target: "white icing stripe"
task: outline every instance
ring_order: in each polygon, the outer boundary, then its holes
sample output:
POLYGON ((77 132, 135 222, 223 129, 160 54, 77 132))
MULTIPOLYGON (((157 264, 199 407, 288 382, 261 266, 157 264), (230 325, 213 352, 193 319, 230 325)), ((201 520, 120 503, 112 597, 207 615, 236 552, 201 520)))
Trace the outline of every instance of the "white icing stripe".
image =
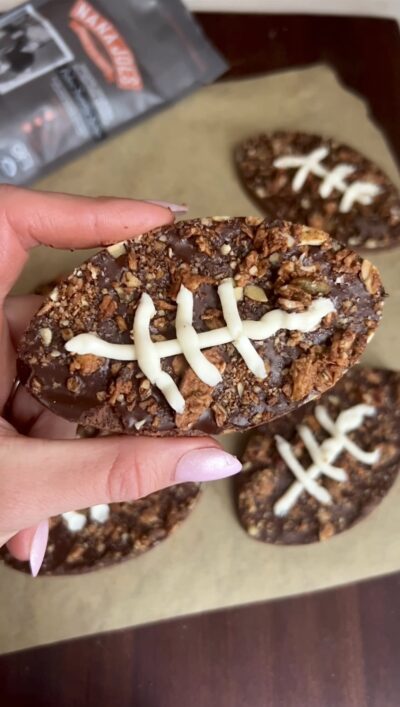
POLYGON ((68 529, 72 532, 77 532, 83 529, 86 524, 86 516, 81 513, 73 511, 69 511, 71 512, 66 512, 62 514, 62 516, 67 525, 68 529))
POLYGON ((160 361, 159 353, 156 345, 152 341, 149 328, 151 319, 156 313, 155 307, 151 298, 147 293, 143 293, 135 313, 133 328, 133 336, 136 347, 136 352, 138 364, 141 370, 151 383, 160 389, 171 407, 178 413, 182 413, 185 406, 185 402, 178 388, 170 375, 162 371, 160 361))
MULTIPOLYGON (((87 525, 87 518, 85 514, 74 511, 62 513, 62 517, 71 533, 82 531, 81 530, 87 525)), ((90 519, 99 523, 105 523, 108 519, 110 515, 110 507, 106 504, 101 504, 90 507, 89 512, 90 519)))
MULTIPOLYGON (((304 443, 307 450, 314 462, 325 475, 339 482, 345 482, 349 476, 347 474, 342 468, 334 466, 328 463, 327 459, 334 458, 337 450, 335 449, 333 444, 325 447, 319 446, 311 430, 306 425, 299 425, 298 432, 300 437, 304 443)), ((329 442, 336 442, 333 439, 329 442)))
POLYGON ((343 448, 347 449, 348 452, 359 461, 367 465, 372 465, 378 461, 379 457, 379 449, 372 452, 366 452, 360 448, 346 436, 347 433, 356 429, 362 424, 364 417, 375 415, 375 410, 372 406, 361 404, 340 413, 336 423, 332 420, 323 406, 316 406, 315 413, 316 418, 319 423, 337 442, 343 448))
POLYGON ((247 336, 244 331, 244 322, 241 320, 235 295, 233 279, 225 279, 218 288, 218 292, 221 303, 224 318, 227 324, 227 327, 232 338, 232 343, 240 354, 250 371, 258 378, 263 379, 267 376, 263 360, 259 355, 247 336))
POLYGON ((242 335, 232 343, 243 359, 249 369, 257 379, 265 379, 267 376, 265 365, 263 360, 250 341, 248 337, 242 335))
MULTIPOLYGON (((199 377, 211 386, 216 384, 222 380, 218 371, 218 379, 211 364, 200 354, 201 350, 233 342, 249 369, 259 378, 265 378, 266 373, 263 361, 248 339, 263 340, 275 335, 280 329, 301 331, 305 333, 313 331, 328 314, 336 310, 330 298, 321 298, 313 301, 308 310, 300 313, 290 313, 280 310, 273 310, 265 314, 258 322, 250 320, 243 321, 239 338, 234 339, 228 326, 197 334, 191 324, 192 314, 188 314, 188 305, 192 306, 192 295, 186 296, 187 289, 182 287, 179 296, 177 323, 179 327, 179 339, 157 342, 151 340, 149 328, 151 319, 155 313, 154 305, 148 293, 143 293, 135 314, 133 329, 134 345, 112 344, 101 339, 95 334, 81 334, 68 341, 65 346, 68 352, 82 355, 91 354, 101 357, 123 361, 137 361, 140 369, 153 385, 157 386, 163 393, 171 407, 178 412, 184 412, 185 402, 172 378, 161 369, 160 359, 183 353, 199 377)), ((232 308, 237 307, 232 281, 222 291, 224 314, 230 321, 236 334, 237 328, 237 320, 232 308)))
MULTIPOLYGON (((298 480, 301 487, 323 504, 329 504, 331 501, 331 497, 327 490, 317 484, 313 477, 305 471, 296 457, 289 443, 278 435, 275 438, 278 451, 280 455, 295 476, 298 480)), ((274 506, 274 511, 276 515, 282 515, 279 511, 282 504, 282 499, 274 506)))
POLYGON ((339 164, 330 172, 328 172, 319 189, 320 196, 325 199, 329 197, 334 189, 345 193, 349 186, 345 183, 344 179, 354 172, 355 168, 349 165, 343 164, 339 164))
POLYGON ((293 179, 292 185, 293 191, 297 192, 302 189, 310 172, 316 176, 323 177, 327 176, 327 170, 320 164, 328 155, 330 150, 326 147, 321 147, 314 150, 308 155, 302 156, 290 155, 279 158, 274 161, 274 166, 281 169, 285 169, 298 167, 299 168, 293 179))
MULTIPOLYGON (((319 325, 324 317, 336 309, 329 298, 321 298, 314 301, 306 312, 298 313, 288 313, 281 310, 273 310, 265 314, 259 321, 245 320, 243 324, 244 335, 253 340, 264 340, 276 334, 280 329, 295 330, 305 333, 312 331, 319 325)), ((136 346, 132 344, 115 344, 104 341, 95 334, 79 334, 68 341, 65 345, 66 351, 81 355, 90 354, 121 361, 138 361, 136 346)), ((227 326, 198 334, 201 349, 208 348, 232 342, 232 338, 227 326)), ((168 341, 154 342, 153 345, 157 350, 160 358, 172 356, 182 353, 181 347, 177 339, 172 339, 168 341)))
POLYGON ((374 465, 379 459, 381 451, 366 452, 362 450, 346 436, 349 432, 359 428, 362 424, 365 417, 376 415, 375 407, 361 404, 341 412, 335 423, 323 406, 315 406, 315 416, 322 428, 330 434, 331 438, 324 440, 319 447, 311 431, 304 425, 299 426, 298 431, 301 438, 313 463, 307 470, 303 468, 294 453, 288 442, 280 437, 276 437, 277 450, 298 480, 291 485, 284 494, 275 504, 273 508, 275 515, 284 517, 291 509, 305 489, 309 493, 322 503, 331 503, 331 497, 327 490, 314 483, 317 478, 324 474, 337 481, 344 481, 348 478, 345 470, 331 465, 344 449, 358 460, 367 465, 374 465))
POLYGON ((357 181, 348 186, 344 194, 339 207, 340 213, 349 213, 356 201, 365 205, 369 205, 373 203, 373 199, 381 192, 381 188, 377 184, 365 182, 357 181))
POLYGON ((345 164, 338 164, 330 171, 320 163, 329 155, 329 147, 320 147, 312 151, 307 155, 287 155, 276 159, 273 164, 277 169, 285 169, 298 168, 292 182, 293 191, 298 192, 302 189, 309 174, 324 178, 318 193, 323 198, 329 198, 334 188, 343 193, 339 208, 340 213, 348 213, 356 202, 366 205, 372 204, 374 198, 383 191, 377 184, 363 180, 358 180, 350 184, 346 183, 345 179, 355 171, 355 167, 345 164))
POLYGON ((192 325, 193 313, 193 296, 192 292, 182 285, 177 297, 177 305, 176 326, 177 340, 180 346, 181 351, 192 369, 201 380, 208 385, 213 387, 222 381, 222 376, 216 367, 202 354, 199 340, 199 336, 192 325))
POLYGON ((110 509, 108 504, 98 504, 90 508, 89 513, 91 520, 95 521, 99 523, 105 523, 109 519, 110 515, 110 509))
POLYGON ((233 341, 241 336, 243 331, 243 323, 240 316, 234 291, 234 284, 231 278, 224 280, 218 288, 218 293, 222 308, 224 318, 233 341))

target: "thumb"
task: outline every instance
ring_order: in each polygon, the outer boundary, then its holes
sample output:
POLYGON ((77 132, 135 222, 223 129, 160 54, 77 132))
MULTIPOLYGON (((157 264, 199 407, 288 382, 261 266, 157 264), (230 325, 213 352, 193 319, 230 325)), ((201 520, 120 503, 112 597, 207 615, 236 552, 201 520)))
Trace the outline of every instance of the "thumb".
POLYGON ((2 458, 0 476, 0 513, 1 523, 0 534, 4 542, 24 528, 35 526, 44 519, 60 513, 102 503, 131 501, 176 483, 191 481, 200 482, 233 475, 240 470, 241 464, 236 458, 225 452, 210 438, 165 439, 117 437, 60 441, 31 439, 20 436, 2 437, 2 458))

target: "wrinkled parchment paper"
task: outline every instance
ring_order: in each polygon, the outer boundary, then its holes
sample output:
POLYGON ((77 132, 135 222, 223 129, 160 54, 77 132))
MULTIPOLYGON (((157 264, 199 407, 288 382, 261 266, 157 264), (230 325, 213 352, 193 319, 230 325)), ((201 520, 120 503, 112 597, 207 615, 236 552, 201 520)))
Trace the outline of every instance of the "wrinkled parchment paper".
MULTIPOLYGON (((400 570, 400 480, 373 514, 349 531, 324 543, 301 547, 278 547, 265 545, 249 538, 240 527, 234 513, 231 481, 210 483, 190 518, 173 537, 141 558, 95 573, 68 578, 40 578, 36 580, 0 565, 0 652, 4 652, 201 611, 301 593, 400 570)), ((187 202, 190 206, 189 217, 211 215, 245 215, 259 212, 237 182, 232 162, 232 148, 238 141, 255 132, 274 129, 305 130, 327 134, 350 143, 381 165, 395 181, 399 182, 395 165, 380 131, 370 121, 365 104, 341 86, 330 68, 317 67, 260 78, 212 86, 80 158, 38 184, 39 188, 95 195, 103 194, 187 202)), ((398 324, 400 249, 371 257, 381 270, 390 298, 386 304, 384 320, 365 357, 365 363, 397 368, 400 360, 400 329, 398 324)), ((40 249, 35 251, 15 291, 30 292, 37 283, 69 269, 87 255, 40 249)), ((246 440, 232 434, 223 440, 227 448, 238 452, 246 440)))

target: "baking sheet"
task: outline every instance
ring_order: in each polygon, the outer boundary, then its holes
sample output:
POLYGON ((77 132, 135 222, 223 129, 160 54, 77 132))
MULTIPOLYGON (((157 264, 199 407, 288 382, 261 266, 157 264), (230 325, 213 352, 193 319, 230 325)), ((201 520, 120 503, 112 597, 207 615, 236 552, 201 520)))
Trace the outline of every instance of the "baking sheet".
MULTIPOLYGON (((0 565, 0 653, 107 630, 116 629, 175 616, 305 592, 400 570, 400 481, 372 515, 351 530, 325 543, 301 547, 277 547, 265 545, 249 538, 236 521, 232 499, 232 486, 229 480, 209 484, 193 514, 171 539, 140 558, 96 573, 67 578, 31 578, 0 565)), ((189 202, 189 217, 201 215, 241 215, 259 213, 236 180, 232 159, 232 146, 255 131, 277 129, 317 131, 347 141, 380 164, 399 185, 399 177, 384 138, 368 118, 366 104, 343 88, 328 67, 316 67, 255 79, 212 86, 80 158, 38 184, 39 188, 95 195, 104 194, 189 202)), ((397 368, 400 354, 400 330, 398 326, 400 250, 374 255, 370 258, 380 267, 389 294, 382 326, 370 346, 364 362, 397 368)), ((41 281, 72 267, 82 259, 82 254, 36 249, 15 291, 28 292, 41 281)), ((245 438, 231 434, 223 439, 226 447, 236 451, 243 443, 245 438)))
POLYGON ((184 0, 185 4, 193 11, 208 12, 271 13, 281 14, 286 13, 346 15, 357 15, 391 17, 400 17, 398 0, 322 0, 274 0, 246 0, 245 6, 242 0, 184 0))

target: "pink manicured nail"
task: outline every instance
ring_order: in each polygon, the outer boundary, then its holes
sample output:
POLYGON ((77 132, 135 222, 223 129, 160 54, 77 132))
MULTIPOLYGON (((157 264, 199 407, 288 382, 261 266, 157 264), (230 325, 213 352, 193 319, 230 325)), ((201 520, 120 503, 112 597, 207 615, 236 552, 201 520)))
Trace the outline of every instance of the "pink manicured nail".
POLYGON ((156 205, 166 208, 167 208, 174 213, 178 214, 182 214, 187 212, 188 211, 188 207, 184 205, 175 204, 163 201, 153 200, 147 200, 147 204, 148 203, 156 205))
POLYGON ((47 546, 49 530, 48 522, 47 520, 41 522, 37 527, 31 543, 29 562, 30 563, 31 573, 33 577, 37 576, 42 565, 47 546))
POLYGON ((179 482, 186 482, 191 481, 196 482, 200 482, 218 479, 230 476, 237 473, 241 470, 242 466, 239 460, 235 457, 222 450, 214 448, 203 448, 186 453, 179 461, 176 468, 175 479, 179 482))

